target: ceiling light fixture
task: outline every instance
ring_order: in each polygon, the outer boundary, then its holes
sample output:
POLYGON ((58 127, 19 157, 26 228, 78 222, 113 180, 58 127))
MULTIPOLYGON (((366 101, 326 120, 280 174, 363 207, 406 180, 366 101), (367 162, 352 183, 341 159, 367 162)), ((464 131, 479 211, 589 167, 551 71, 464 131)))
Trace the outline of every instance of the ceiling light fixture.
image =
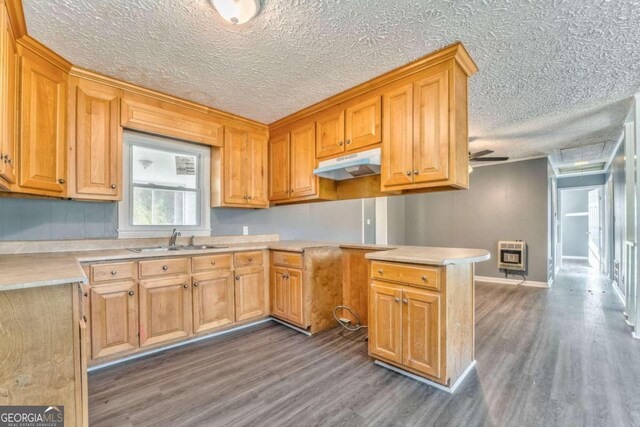
POLYGON ((244 24, 256 16, 260 9, 260 0, 210 0, 214 7, 223 19, 233 24, 244 24))
POLYGON ((591 162, 589 161, 582 160, 580 161, 576 161, 574 164, 574 166, 580 166, 587 165, 591 162))

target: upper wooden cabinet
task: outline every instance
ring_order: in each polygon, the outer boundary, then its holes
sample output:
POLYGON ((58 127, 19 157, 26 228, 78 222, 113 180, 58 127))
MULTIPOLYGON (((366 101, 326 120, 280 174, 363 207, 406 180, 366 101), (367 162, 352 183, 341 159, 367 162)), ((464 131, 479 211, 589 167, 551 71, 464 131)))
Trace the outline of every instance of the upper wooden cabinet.
POLYGON ((335 111, 320 114, 316 121, 316 158, 323 158, 338 155, 347 151, 360 149, 381 142, 381 96, 376 96, 351 106, 345 110, 335 111))
POLYGON ((315 144, 315 128, 313 123, 310 123, 296 128, 291 131, 290 148, 290 177, 291 189, 290 193, 292 198, 308 196, 315 194, 318 183, 318 179, 313 172, 316 163, 314 154, 315 144))
POLYGON ((222 164, 224 170, 221 183, 222 191, 222 198, 215 194, 219 189, 213 188, 212 206, 216 207, 220 206, 258 208, 265 208, 269 206, 267 194, 268 141, 265 135, 251 132, 226 126, 224 136, 224 146, 222 164))
POLYGON ((16 181, 15 171, 17 146, 17 116, 16 112, 17 104, 17 49, 14 32, 4 3, 0 2, 0 188, 9 189, 16 181))
POLYGON ((122 194, 122 129, 120 125, 120 103, 122 91, 114 87, 88 80, 70 77, 70 94, 69 129, 70 137, 69 164, 69 197, 101 200, 121 200, 122 194))
POLYGON ((277 201, 289 199, 290 195, 290 136, 288 133, 279 137, 271 139, 269 146, 269 199, 272 201, 277 201))
POLYGON ((382 152, 381 172, 383 187, 412 184, 413 140, 413 92, 412 85, 405 85, 385 93, 383 98, 384 108, 384 146, 382 152))
POLYGON ((21 78, 20 95, 19 181, 19 187, 29 193, 46 195, 61 196, 66 195, 67 119, 67 85, 68 73, 27 46, 21 46, 20 53, 21 78))

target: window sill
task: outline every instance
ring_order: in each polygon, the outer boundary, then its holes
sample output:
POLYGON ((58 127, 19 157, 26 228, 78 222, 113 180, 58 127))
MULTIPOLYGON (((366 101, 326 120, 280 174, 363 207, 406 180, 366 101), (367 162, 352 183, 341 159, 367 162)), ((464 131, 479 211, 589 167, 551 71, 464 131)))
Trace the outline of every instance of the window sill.
POLYGON ((148 230, 118 230, 118 238, 145 238, 164 237, 168 238, 171 234, 173 228, 176 228, 181 233, 183 237, 194 236, 202 237, 203 236, 211 236, 211 229, 198 229, 180 228, 180 226, 176 226, 176 227, 148 230))

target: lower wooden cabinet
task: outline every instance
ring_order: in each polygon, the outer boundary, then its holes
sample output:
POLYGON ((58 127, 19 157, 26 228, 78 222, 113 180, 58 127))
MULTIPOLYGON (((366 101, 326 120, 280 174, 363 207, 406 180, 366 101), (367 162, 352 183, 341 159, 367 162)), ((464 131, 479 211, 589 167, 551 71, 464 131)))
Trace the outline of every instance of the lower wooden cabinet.
POLYGON ((134 282, 124 282, 120 283, 104 284, 93 286, 90 291, 91 345, 93 358, 104 357, 112 354, 134 349, 139 347, 138 330, 138 297, 137 293, 138 285, 134 282))
POLYGON ((178 276, 169 278, 146 280, 140 281, 140 347, 185 337, 191 334, 192 320, 191 300, 192 300, 190 276, 178 276))
POLYGON ((380 356, 390 361, 402 362, 402 307, 400 303, 402 298, 402 291, 400 288, 385 286, 378 284, 372 284, 370 288, 369 339, 369 349, 371 354, 380 356))
POLYGON ((289 322, 298 326, 305 327, 304 318, 304 307, 302 277, 302 270, 283 267, 274 266, 271 273, 272 293, 272 315, 289 322))
POLYGON ((196 275, 193 276, 193 331, 197 333, 231 324, 235 321, 234 280, 233 274, 231 270, 224 270, 219 272, 196 275))
POLYGON ((235 320, 240 321, 260 317, 265 314, 265 307, 264 270, 262 266, 255 266, 238 269, 235 272, 235 320))

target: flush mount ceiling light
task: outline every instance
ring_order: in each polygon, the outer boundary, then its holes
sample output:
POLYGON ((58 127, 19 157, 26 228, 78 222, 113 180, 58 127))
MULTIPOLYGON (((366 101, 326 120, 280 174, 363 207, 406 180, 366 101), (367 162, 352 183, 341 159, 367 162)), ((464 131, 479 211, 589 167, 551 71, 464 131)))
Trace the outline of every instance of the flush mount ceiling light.
POLYGON ((257 15, 260 9, 260 0, 211 0, 211 2, 222 18, 231 23, 236 24, 243 24, 247 22, 257 15))

